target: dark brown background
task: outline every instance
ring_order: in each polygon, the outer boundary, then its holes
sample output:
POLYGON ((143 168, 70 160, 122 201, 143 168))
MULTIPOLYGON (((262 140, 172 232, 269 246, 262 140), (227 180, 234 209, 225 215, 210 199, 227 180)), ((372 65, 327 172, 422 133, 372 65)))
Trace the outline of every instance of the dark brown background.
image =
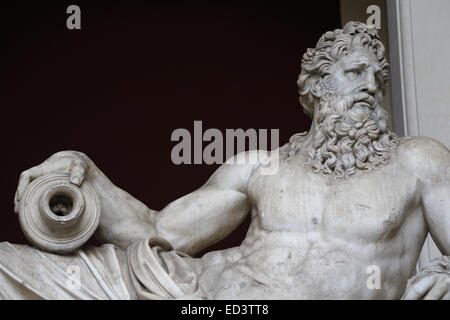
MULTIPOLYGON (((281 145, 293 134, 308 129, 310 121, 303 113, 298 102, 296 79, 300 70, 300 58, 307 47, 312 47, 323 32, 340 27, 339 0, 290 4, 276 2, 227 3, 190 1, 189 6, 174 2, 97 3, 61 1, 58 5, 33 5, 22 2, 18 6, 1 7, 1 120, 2 174, 0 190, 0 241, 26 243, 13 210, 13 198, 20 172, 41 162, 57 151, 71 149, 84 151, 113 182, 154 209, 161 210, 167 203, 202 186, 218 165, 173 165, 170 158, 171 149, 177 142, 170 142, 171 132, 177 128, 186 128, 193 133, 193 120, 203 120, 203 129, 247 128, 279 128, 281 145), (66 28, 66 7, 74 3, 81 7, 82 30, 71 31, 66 28)), ((238 245, 245 235, 249 221, 248 217, 243 225, 213 249, 238 245)))

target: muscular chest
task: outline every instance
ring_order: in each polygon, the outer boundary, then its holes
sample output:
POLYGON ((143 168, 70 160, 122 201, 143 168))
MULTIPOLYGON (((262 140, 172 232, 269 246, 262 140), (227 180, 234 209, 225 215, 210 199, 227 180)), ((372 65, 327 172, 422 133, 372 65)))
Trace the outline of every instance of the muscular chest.
POLYGON ((302 232, 320 231, 336 235, 349 235, 377 239, 388 236, 396 231, 410 213, 417 209, 418 203, 417 183, 414 177, 392 165, 375 171, 358 174, 346 180, 338 181, 332 181, 328 178, 308 171, 303 167, 292 164, 281 167, 277 174, 270 176, 258 176, 251 184, 251 196, 255 210, 262 227, 267 230, 280 230, 302 232))

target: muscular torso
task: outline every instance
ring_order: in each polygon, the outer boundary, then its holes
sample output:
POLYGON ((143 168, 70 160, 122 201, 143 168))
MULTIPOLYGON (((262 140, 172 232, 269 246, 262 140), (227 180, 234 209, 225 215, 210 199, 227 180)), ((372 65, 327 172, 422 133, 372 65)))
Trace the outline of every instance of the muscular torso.
POLYGON ((358 172, 347 180, 334 181, 323 175, 313 173, 302 165, 306 161, 301 154, 286 163, 281 160, 278 172, 273 175, 262 175, 259 169, 254 172, 249 182, 248 193, 252 206, 252 222, 245 240, 239 247, 220 252, 212 252, 202 258, 204 269, 201 282, 210 296, 217 299, 391 299, 400 298, 406 286, 407 279, 413 275, 416 262, 427 232, 422 210, 418 179, 405 169, 395 152, 390 163, 370 172, 358 172), (380 275, 380 288, 378 289, 374 278, 380 275))

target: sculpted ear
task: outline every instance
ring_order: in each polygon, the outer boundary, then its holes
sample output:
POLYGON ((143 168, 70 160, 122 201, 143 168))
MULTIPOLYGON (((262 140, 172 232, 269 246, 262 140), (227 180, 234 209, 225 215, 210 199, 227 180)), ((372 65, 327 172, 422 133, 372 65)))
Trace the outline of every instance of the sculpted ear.
POLYGON ((313 75, 309 73, 302 72, 297 80, 297 84, 299 88, 299 95, 300 95, 299 99, 300 103, 303 107, 304 112, 310 117, 312 117, 314 112, 314 104, 316 99, 320 99, 322 95, 322 79, 318 74, 313 75))
POLYGON ((311 94, 312 94, 314 98, 320 99, 322 95, 322 87, 323 89, 322 83, 322 79, 320 76, 316 76, 312 79, 311 80, 311 94))

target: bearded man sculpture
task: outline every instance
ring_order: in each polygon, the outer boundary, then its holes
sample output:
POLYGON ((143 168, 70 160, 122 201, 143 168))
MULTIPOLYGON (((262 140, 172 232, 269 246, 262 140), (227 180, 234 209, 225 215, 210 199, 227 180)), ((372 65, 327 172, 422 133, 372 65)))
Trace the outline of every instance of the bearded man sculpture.
POLYGON ((389 128, 387 115, 381 106, 389 74, 383 46, 374 28, 361 23, 349 22, 344 28, 325 33, 314 48, 304 54, 298 83, 301 103, 313 122, 308 133, 294 135, 287 144, 274 151, 253 151, 239 154, 219 168, 201 188, 171 203, 159 212, 152 210, 111 183, 87 156, 80 152, 66 151, 57 153, 41 164, 22 173, 15 199, 17 208, 29 183, 40 176, 54 172, 65 172, 75 186, 87 181, 98 195, 102 213, 96 235, 105 244, 99 247, 86 246, 69 255, 52 254, 24 245, 0 244, 0 296, 4 298, 97 299, 344 299, 450 299, 450 271, 448 256, 450 252, 450 153, 443 145, 433 139, 421 137, 398 137, 389 128), (240 224, 250 211, 252 221, 245 239, 240 246, 221 251, 210 252, 198 259, 190 256, 221 240, 240 224), (412 278, 421 248, 429 231, 444 255, 412 278), (67 270, 76 265, 81 278, 77 286, 68 286, 71 275, 67 270), (276 158, 280 166, 275 174, 262 174, 262 170, 276 158), (379 283, 370 284, 371 271, 376 269, 379 283))

